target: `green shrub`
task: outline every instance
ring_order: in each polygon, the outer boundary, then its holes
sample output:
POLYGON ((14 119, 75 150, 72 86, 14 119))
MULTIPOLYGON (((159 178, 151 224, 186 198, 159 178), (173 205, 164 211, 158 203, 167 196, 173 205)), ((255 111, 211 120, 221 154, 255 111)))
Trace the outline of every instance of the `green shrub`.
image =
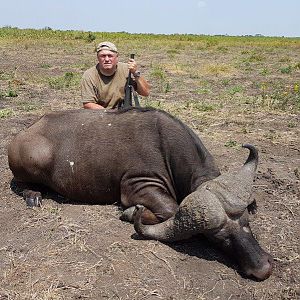
POLYGON ((197 100, 190 100, 185 103, 185 107, 188 108, 199 111, 204 112, 214 111, 217 108, 213 105, 208 103, 196 101, 197 100))
POLYGON ((288 85, 269 83, 262 83, 260 89, 261 95, 260 93, 261 98, 257 100, 256 104, 260 106, 269 108, 270 109, 276 109, 284 111, 289 110, 300 110, 300 96, 299 85, 300 84, 296 83, 292 85, 288 85))
POLYGON ((260 54, 256 53, 252 53, 245 61, 252 62, 260 62, 266 59, 265 58, 265 57, 260 54))
POLYGON ((95 34, 94 34, 91 32, 89 32, 87 38, 85 39, 89 42, 93 42, 96 38, 95 34))
POLYGON ((241 93, 243 91, 243 87, 239 86, 233 86, 235 87, 231 87, 228 91, 228 93, 232 96, 236 94, 237 93, 241 93))
POLYGON ((17 91, 12 89, 9 89, 7 92, 6 96, 9 97, 17 97, 18 95, 17 91))
POLYGON ((14 111, 10 108, 3 108, 5 109, 0 109, 0 119, 2 119, 10 117, 14 115, 14 111))
POLYGON ((150 74, 150 76, 156 79, 163 80, 164 80, 166 76, 165 72, 161 66, 157 65, 155 65, 152 70, 150 74))
POLYGON ((224 145, 226 147, 237 147, 237 141, 233 140, 231 140, 227 141, 224 145))
POLYGON ((81 79, 81 75, 73 72, 67 72, 62 76, 51 78, 48 79, 49 86, 54 89, 62 89, 67 88, 74 87, 79 85, 81 79))
POLYGON ((41 68, 48 69, 52 66, 51 65, 46 63, 42 63, 40 66, 41 68))
POLYGON ((292 71, 292 67, 290 64, 289 66, 281 68, 280 70, 282 74, 290 74, 292 71))

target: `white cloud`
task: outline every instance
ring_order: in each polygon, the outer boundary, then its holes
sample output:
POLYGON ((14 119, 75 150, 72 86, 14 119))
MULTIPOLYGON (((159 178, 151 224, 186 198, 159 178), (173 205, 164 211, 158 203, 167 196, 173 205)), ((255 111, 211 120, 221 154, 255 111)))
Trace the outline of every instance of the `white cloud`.
POLYGON ((197 6, 200 8, 202 8, 206 6, 206 1, 198 1, 197 6))

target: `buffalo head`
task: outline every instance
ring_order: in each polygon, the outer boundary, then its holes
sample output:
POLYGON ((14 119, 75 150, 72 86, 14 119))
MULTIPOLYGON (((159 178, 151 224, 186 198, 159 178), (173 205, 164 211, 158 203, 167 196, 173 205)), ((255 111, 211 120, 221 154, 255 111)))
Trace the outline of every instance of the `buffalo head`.
POLYGON ((145 225, 141 223, 141 214, 143 210, 143 206, 138 206, 135 218, 135 230, 141 235, 146 238, 168 242, 182 240, 201 233, 218 245, 225 251, 236 258, 243 272, 248 276, 252 276, 259 280, 263 280, 269 277, 272 271, 273 263, 271 256, 262 249, 254 237, 249 226, 249 218, 248 207, 252 204, 251 193, 253 182, 258 161, 258 154, 256 148, 250 145, 242 146, 250 150, 249 157, 241 169, 236 173, 227 173, 220 176, 199 186, 195 191, 186 197, 180 205, 175 215, 169 219, 161 223, 153 225, 145 225))

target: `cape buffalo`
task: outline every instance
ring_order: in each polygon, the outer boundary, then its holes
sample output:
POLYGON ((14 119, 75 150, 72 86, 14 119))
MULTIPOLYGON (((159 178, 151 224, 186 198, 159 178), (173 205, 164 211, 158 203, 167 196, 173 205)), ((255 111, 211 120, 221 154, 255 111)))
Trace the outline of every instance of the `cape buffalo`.
MULTIPOLYGON (((136 231, 144 237, 168 242, 185 239, 201 233, 236 257, 241 268, 247 276, 253 276, 260 281, 270 277, 273 265, 271 256, 262 249, 251 233, 248 218, 248 209, 252 202, 250 195, 258 159, 257 149, 250 145, 243 145, 251 151, 248 158, 238 173, 228 173, 221 175, 211 155, 194 132, 180 121, 165 112, 153 109, 133 108, 119 111, 80 110, 50 113, 16 136, 9 146, 8 153, 9 166, 13 173, 16 181, 46 185, 65 197, 78 201, 102 204, 120 203, 125 210, 122 216, 123 220, 134 222, 136 231)), ((28 205, 41 205, 41 192, 29 189, 24 191, 24 196, 28 205)))

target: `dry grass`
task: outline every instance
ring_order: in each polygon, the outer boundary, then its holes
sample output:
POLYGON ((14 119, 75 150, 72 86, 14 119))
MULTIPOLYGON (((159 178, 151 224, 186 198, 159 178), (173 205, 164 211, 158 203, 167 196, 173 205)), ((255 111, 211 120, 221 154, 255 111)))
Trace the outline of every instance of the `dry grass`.
POLYGON ((256 299, 299 299, 299 206, 299 85, 300 39, 294 39, 188 36, 163 36, 93 33, 97 39, 91 42, 91 34, 82 32, 22 31, 11 29, 0 29, 1 54, 0 59, 0 146, 1 198, 0 207, 0 299, 132 299, 256 299), (252 221, 252 228, 259 241, 275 258, 275 268, 272 276, 264 282, 256 282, 243 278, 230 261, 204 239, 196 239, 168 245, 157 242, 135 239, 133 226, 120 221, 117 206, 106 206, 72 205, 49 193, 42 209, 26 210, 22 198, 10 189, 12 176, 7 164, 6 146, 13 136, 47 111, 80 108, 80 93, 78 81, 84 70, 95 63, 95 43, 103 40, 111 40, 117 44, 121 52, 121 60, 126 60, 130 53, 135 52, 141 71, 152 83, 151 97, 142 99, 143 105, 149 105, 166 110, 180 118, 199 134, 223 171, 236 168, 243 163, 247 154, 238 145, 247 142, 255 144, 259 148, 260 160, 253 196, 258 202, 258 212, 252 221))

